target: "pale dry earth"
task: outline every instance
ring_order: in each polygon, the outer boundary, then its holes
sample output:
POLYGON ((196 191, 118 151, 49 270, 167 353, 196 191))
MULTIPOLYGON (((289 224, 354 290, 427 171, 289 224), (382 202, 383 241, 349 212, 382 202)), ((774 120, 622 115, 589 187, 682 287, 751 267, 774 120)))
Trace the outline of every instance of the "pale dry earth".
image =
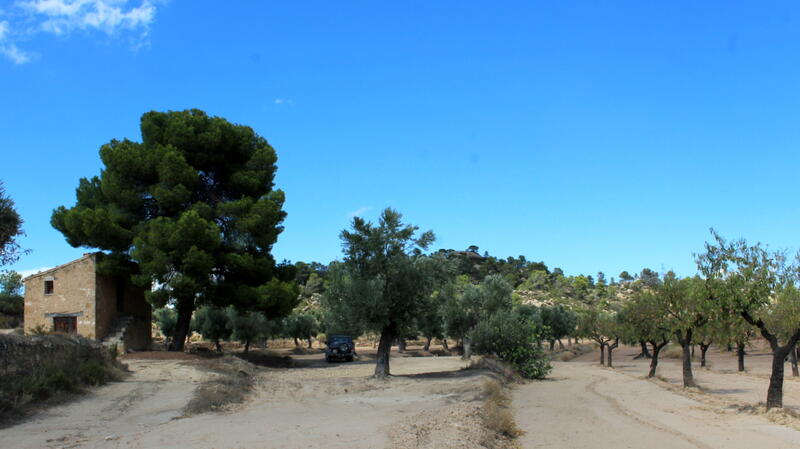
MULTIPOLYGON (((259 371, 254 392, 246 402, 217 413, 209 413, 186 418, 181 416, 197 385, 215 374, 200 369, 198 360, 127 360, 132 373, 126 380, 92 390, 84 398, 45 410, 26 422, 0 429, 1 448, 378 448, 477 448, 489 441, 481 423, 482 386, 493 375, 481 370, 461 370, 466 364, 457 357, 392 357, 392 370, 395 375, 386 382, 369 378, 375 366, 369 357, 357 363, 325 364, 320 354, 294 356, 304 366, 297 368, 264 368, 259 371)), ((645 380, 648 361, 632 361, 633 347, 615 350, 616 369, 598 367, 596 351, 566 362, 557 362, 549 380, 516 385, 512 392, 516 422, 525 432, 516 443, 523 448, 658 448, 800 448, 800 419, 784 414, 765 414, 750 406, 764 400, 770 358, 756 347, 747 360, 749 373, 735 373, 735 359, 728 353, 709 351, 710 369, 695 368, 697 381, 705 389, 685 391, 680 387, 680 367, 676 359, 664 359, 658 368, 663 380, 645 380)), ((787 377, 785 404, 800 409, 800 381, 787 377)))
MULTIPOLYGON (((659 363, 659 373, 665 380, 645 380, 648 361, 633 361, 631 357, 638 352, 631 347, 615 351, 615 370, 598 366, 598 352, 588 354, 568 362, 557 362, 549 381, 531 383, 514 390, 514 406, 517 423, 527 433, 518 440, 524 448, 581 448, 606 449, 646 447, 650 449, 713 448, 737 449, 762 448, 779 449, 800 447, 800 433, 793 427, 800 423, 797 419, 782 413, 765 414, 756 406, 753 413, 741 413, 739 406, 752 405, 765 399, 767 382, 762 365, 767 358, 756 354, 748 360, 752 374, 732 374, 731 354, 709 353, 713 365, 723 371, 695 368, 696 379, 705 390, 683 390, 679 385, 681 373, 678 361, 669 359, 659 363)), ((800 405, 800 383, 789 379, 786 383, 786 404, 792 406, 800 405)))
POLYGON ((127 380, 96 389, 83 399, 49 409, 28 422, 0 430, 2 448, 373 448, 396 447, 476 447, 483 436, 477 411, 483 383, 492 376, 481 370, 461 370, 466 364, 457 357, 398 357, 392 359, 393 377, 384 382, 370 378, 375 363, 371 361, 327 365, 320 354, 295 357, 306 360, 308 367, 291 369, 265 368, 259 373, 254 393, 247 402, 220 413, 210 413, 182 418, 182 411, 199 382, 211 375, 198 369, 193 361, 128 360, 132 374, 127 380), (444 420, 434 427, 416 426, 417 416, 432 414, 459 420, 444 420), (445 440, 430 437, 445 435, 445 440))

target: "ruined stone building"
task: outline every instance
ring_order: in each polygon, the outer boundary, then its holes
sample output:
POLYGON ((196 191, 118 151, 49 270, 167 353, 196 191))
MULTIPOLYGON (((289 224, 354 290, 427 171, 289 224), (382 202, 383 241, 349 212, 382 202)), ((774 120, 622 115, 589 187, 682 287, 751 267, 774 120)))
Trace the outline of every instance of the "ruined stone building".
POLYGON ((24 305, 25 334, 29 334, 36 329, 75 334, 88 338, 119 345, 120 349, 143 350, 150 349, 152 309, 145 299, 144 290, 131 284, 130 279, 105 275, 97 272, 97 263, 104 255, 98 252, 86 254, 78 259, 57 267, 30 276, 22 280, 25 286, 24 305))

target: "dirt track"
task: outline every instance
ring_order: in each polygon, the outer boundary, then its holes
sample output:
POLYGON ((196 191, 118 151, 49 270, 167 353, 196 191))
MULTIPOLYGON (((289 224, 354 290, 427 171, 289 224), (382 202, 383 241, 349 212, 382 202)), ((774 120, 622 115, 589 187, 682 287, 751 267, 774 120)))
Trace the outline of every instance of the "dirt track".
POLYGON ((369 378, 375 366, 372 361, 328 365, 317 355, 297 357, 306 360, 307 367, 291 369, 262 369, 255 392, 249 401, 223 413, 211 413, 185 418, 179 418, 196 385, 208 375, 198 370, 194 362, 155 360, 129 361, 133 374, 128 380, 97 389, 84 399, 51 409, 30 422, 0 430, 3 449, 40 447, 45 448, 301 448, 474 447, 482 436, 474 422, 441 422, 435 425, 450 428, 464 426, 465 432, 417 427, 417 416, 432 412, 464 420, 481 421, 476 412, 483 384, 488 378, 487 373, 477 370, 461 371, 466 364, 457 357, 408 357, 392 359, 393 377, 385 382, 369 378), (451 435, 448 441, 434 440, 429 433, 451 435))
MULTIPOLYGON (((374 366, 373 361, 327 365, 319 354, 295 357, 305 366, 298 368, 263 368, 259 375, 254 393, 248 401, 223 412, 180 418, 197 385, 211 375, 197 368, 197 360, 129 360, 133 374, 125 381, 99 388, 79 400, 47 410, 30 421, 0 430, 0 444, 4 448, 233 448, 478 448, 483 442, 480 411, 482 385, 492 375, 478 370, 461 370, 465 363, 456 357, 392 357, 392 372, 396 375, 386 382, 369 378, 374 366)), ((751 406, 762 400, 766 390, 769 357, 754 349, 747 361, 750 373, 738 374, 729 354, 710 353, 711 370, 696 368, 696 379, 705 390, 685 391, 679 387, 681 369, 677 360, 664 359, 658 368, 662 380, 645 380, 647 361, 632 361, 633 348, 615 350, 616 370, 598 367, 596 351, 569 362, 557 362, 550 379, 518 386, 513 391, 513 405, 518 425, 527 432, 517 441, 522 448, 704 448, 800 448, 800 419, 785 413, 764 414, 751 406)), ((786 379, 786 405, 800 410, 800 380, 786 379)))
MULTIPOLYGON (((680 380, 679 364, 674 360, 665 360, 659 366, 660 372, 669 382, 645 380, 644 376, 647 372, 645 361, 631 362, 632 348, 615 352, 616 370, 597 366, 597 354, 590 354, 570 362, 557 362, 549 381, 528 384, 517 389, 514 394, 514 404, 517 423, 526 433, 519 441, 524 448, 646 448, 651 449, 710 448, 800 448, 800 432, 792 428, 774 423, 770 419, 798 424, 797 419, 778 413, 772 415, 740 413, 735 405, 743 405, 745 400, 757 401, 760 393, 766 391, 766 380, 757 375, 739 375, 696 369, 697 381, 709 389, 704 392, 686 392, 672 385, 680 380)), ((787 397, 791 403, 800 391, 796 382, 787 381, 787 397)), ((720 356, 718 365, 727 365, 726 356, 720 356)))

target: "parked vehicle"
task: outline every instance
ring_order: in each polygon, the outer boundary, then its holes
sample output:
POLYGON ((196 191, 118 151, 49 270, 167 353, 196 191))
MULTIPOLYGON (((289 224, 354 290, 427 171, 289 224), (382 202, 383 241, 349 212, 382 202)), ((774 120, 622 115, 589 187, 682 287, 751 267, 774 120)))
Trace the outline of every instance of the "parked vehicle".
POLYGON ((335 334, 328 336, 326 343, 325 356, 326 362, 339 361, 353 361, 356 354, 355 345, 351 336, 335 334))

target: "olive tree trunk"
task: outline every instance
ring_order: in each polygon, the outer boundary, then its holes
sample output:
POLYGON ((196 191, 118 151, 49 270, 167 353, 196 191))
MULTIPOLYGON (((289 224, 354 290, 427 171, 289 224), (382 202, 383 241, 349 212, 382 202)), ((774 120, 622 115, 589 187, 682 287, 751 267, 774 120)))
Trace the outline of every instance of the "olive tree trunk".
POLYGON ((772 370, 767 395, 766 408, 768 410, 772 408, 782 408, 783 387, 784 375, 784 364, 790 348, 784 346, 773 350, 772 370))
POLYGON ((601 366, 605 365, 605 348, 606 344, 602 342, 600 344, 600 364, 601 366))
POLYGON ((462 339, 463 351, 462 359, 465 360, 469 360, 471 357, 471 341, 470 337, 466 336, 462 339))
POLYGON ((424 351, 429 351, 432 339, 432 337, 427 337, 426 342, 423 348, 424 351))
POLYGON ((707 344, 703 342, 700 343, 701 355, 700 361, 701 363, 701 367, 706 367, 706 354, 711 344, 711 341, 707 344))
POLYGON ((393 329, 391 326, 387 326, 382 330, 378 346, 376 364, 374 376, 378 378, 385 378, 390 375, 389 357, 393 338, 393 329))
POLYGON ((614 368, 613 367, 612 354, 613 350, 617 348, 619 344, 619 338, 616 338, 613 344, 609 344, 608 347, 608 367, 614 368))
POLYGON ((693 331, 689 329, 682 331, 678 331, 677 334, 678 340, 682 347, 682 363, 683 385, 685 387, 695 387, 697 386, 694 380, 691 363, 692 353, 691 355, 692 346, 691 342, 693 331))
POLYGON ((641 349, 640 353, 634 357, 634 360, 644 358, 648 358, 648 359, 652 357, 647 346, 647 342, 643 341, 639 341, 641 349))
POLYGON ((650 366, 650 370, 648 374, 648 378, 652 378, 655 377, 658 364, 658 360, 661 349, 667 345, 668 341, 663 341, 659 343, 654 341, 650 341, 653 348, 650 366))
POLYGON ((738 343, 737 348, 738 370, 740 372, 744 372, 745 370, 744 358, 745 356, 745 343, 741 342, 743 343, 738 343))

